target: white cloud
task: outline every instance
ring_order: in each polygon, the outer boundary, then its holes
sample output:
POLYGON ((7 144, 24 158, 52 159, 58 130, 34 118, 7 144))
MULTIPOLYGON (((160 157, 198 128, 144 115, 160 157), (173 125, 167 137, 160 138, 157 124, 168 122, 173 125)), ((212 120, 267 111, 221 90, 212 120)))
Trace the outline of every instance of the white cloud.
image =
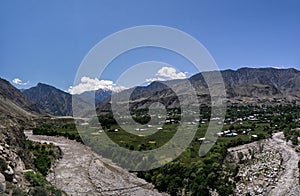
POLYGON ((162 67, 157 73, 156 75, 158 76, 165 77, 171 79, 185 79, 186 77, 186 73, 182 72, 177 72, 176 69, 175 69, 171 67, 162 67))
POLYGON ((279 69, 285 69, 285 67, 283 66, 272 66, 272 68, 279 69))
POLYGON ((100 80, 97 78, 91 79, 93 78, 86 77, 82 77, 81 79, 81 83, 75 86, 70 86, 68 90, 69 93, 72 94, 80 94, 87 91, 92 91, 100 89, 106 90, 110 90, 114 92, 118 92, 123 90, 126 89, 126 88, 122 86, 118 86, 111 81, 109 80, 100 80))
POLYGON ((25 85, 29 84, 29 81, 25 82, 22 82, 22 80, 18 78, 16 78, 12 80, 13 83, 19 85, 25 85))
POLYGON ((177 70, 171 67, 161 67, 163 68, 159 69, 157 73, 155 74, 157 77, 146 79, 146 82, 161 81, 163 81, 175 79, 184 79, 188 76, 186 76, 187 72, 177 72, 177 70))
POLYGON ((146 82, 150 82, 159 81, 166 81, 166 79, 164 78, 158 77, 156 78, 152 78, 146 79, 146 82))

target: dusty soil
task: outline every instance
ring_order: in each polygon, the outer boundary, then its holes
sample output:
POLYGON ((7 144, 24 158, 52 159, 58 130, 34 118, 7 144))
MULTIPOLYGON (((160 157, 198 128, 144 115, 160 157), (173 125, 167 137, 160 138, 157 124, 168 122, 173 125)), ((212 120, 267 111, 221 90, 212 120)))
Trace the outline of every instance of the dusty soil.
POLYGON ((152 184, 148 183, 144 180, 139 178, 133 174, 117 166, 109 160, 102 157, 93 152, 91 149, 77 142, 66 139, 62 137, 57 137, 33 135, 29 132, 24 133, 30 140, 45 143, 52 143, 60 147, 63 154, 62 159, 58 160, 51 173, 47 176, 47 180, 70 195, 123 195, 149 196, 153 195, 157 196, 162 195, 166 195, 155 190, 152 184))

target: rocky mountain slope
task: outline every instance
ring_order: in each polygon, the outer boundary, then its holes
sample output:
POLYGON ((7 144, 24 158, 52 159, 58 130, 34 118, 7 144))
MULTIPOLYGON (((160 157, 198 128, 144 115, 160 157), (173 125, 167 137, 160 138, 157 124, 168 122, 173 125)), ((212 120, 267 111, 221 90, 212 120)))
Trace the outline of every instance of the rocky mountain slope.
POLYGON ((89 103, 95 103, 97 105, 104 101, 109 97, 111 96, 113 92, 109 90, 99 89, 95 91, 88 91, 81 93, 83 94, 75 95, 78 97, 83 100, 88 100, 89 103), (95 99, 96 100, 89 100, 90 96, 91 98, 94 93, 95 99))
POLYGON ((300 101, 300 72, 295 69, 286 69, 264 68, 254 69, 256 68, 241 68, 236 71, 228 70, 221 72, 224 80, 229 98, 232 99, 242 98, 243 101, 246 98, 251 98, 256 102, 259 98, 262 99, 271 100, 275 98, 281 99, 285 99, 287 101, 300 101))
POLYGON ((72 96, 69 94, 52 86, 46 84, 38 83, 37 86, 24 90, 23 93, 26 96, 35 103, 39 108, 43 110, 47 113, 58 116, 64 116, 64 115, 68 116, 72 115, 72 96))
MULTIPOLYGON (((40 110, 44 111, 48 114, 56 116, 72 116, 72 95, 68 93, 54 87, 46 84, 38 83, 37 86, 27 89, 22 91, 24 95, 28 97, 31 101, 35 103, 40 110)), ((88 103, 94 103, 89 100, 87 100, 91 93, 95 93, 95 103, 98 104, 111 95, 112 92, 100 89, 95 92, 91 91, 83 93, 79 95, 73 95, 73 98, 76 99, 76 103, 81 103, 78 108, 84 109, 88 103)))
POLYGON ((17 89, 11 85, 8 81, 5 80, 0 78, 0 110, 2 115, 7 114, 11 114, 15 116, 23 117, 27 115, 30 113, 35 114, 40 113, 40 112, 36 105, 32 102, 17 89))
MULTIPOLYGON (((293 69, 258 68, 242 68, 235 71, 231 70, 227 70, 221 71, 225 87, 228 105, 233 104, 266 104, 270 105, 275 104, 288 104, 286 103, 300 104, 300 71, 293 69)), ((186 80, 176 80, 161 82, 154 82, 147 86, 143 87, 136 87, 136 88, 123 91, 117 96, 122 97, 128 97, 130 92, 130 104, 132 108, 145 108, 155 102, 160 102, 164 104, 168 107, 174 107, 178 106, 179 102, 177 97, 189 94, 192 89, 186 86, 188 80, 194 88, 199 100, 201 104, 209 105, 211 99, 205 78, 214 78, 217 72, 211 71, 197 74, 186 80)), ((110 110, 110 99, 105 102, 98 105, 98 111, 110 110)), ((186 100, 188 103, 190 100, 186 100)))

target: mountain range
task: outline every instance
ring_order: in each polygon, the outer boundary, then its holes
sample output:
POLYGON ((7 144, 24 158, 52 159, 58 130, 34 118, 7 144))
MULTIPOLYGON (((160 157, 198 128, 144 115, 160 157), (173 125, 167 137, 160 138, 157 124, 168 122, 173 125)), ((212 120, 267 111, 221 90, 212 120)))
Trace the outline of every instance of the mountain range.
MULTIPOLYGON (((292 68, 288 69, 262 68, 243 68, 236 70, 225 70, 220 72, 223 78, 226 91, 227 101, 227 105, 238 104, 286 104, 290 103, 295 104, 300 104, 300 71, 292 68)), ((57 116, 72 116, 72 95, 54 87, 46 84, 38 83, 37 86, 27 89, 18 90, 2 78, 0 81, 0 109, 3 114, 23 114, 29 111, 33 113, 42 113, 57 116), (10 104, 5 103, 10 102, 10 104)), ((209 104, 211 99, 208 87, 204 78, 213 78, 217 72, 212 71, 197 74, 185 80, 173 80, 162 82, 156 81, 146 86, 140 86, 125 90, 119 93, 118 96, 129 96, 131 108, 145 108, 156 102, 160 102, 170 107, 175 107, 179 105, 178 96, 189 94, 190 89, 186 84, 187 81, 191 83, 201 104, 209 104)), ((110 104, 112 92, 100 89, 95 92, 85 92, 79 95, 73 95, 73 99, 79 100, 80 105, 80 110, 84 111, 84 109, 88 104, 92 103, 90 99, 91 93, 95 93, 95 103, 98 111, 106 111, 110 109, 110 104)), ((186 95, 186 102, 190 101, 186 95)))
MULTIPOLYGON (((256 68, 255 68, 242 68, 235 71, 233 70, 225 70, 220 72, 224 82, 226 94, 227 105, 241 104, 239 105, 260 104, 270 105, 279 104, 300 104, 300 72, 295 69, 256 68)), ((200 104, 209 105, 211 102, 210 90, 204 78, 211 80, 212 85, 214 85, 213 79, 214 80, 218 73, 219 72, 213 71, 196 74, 187 79, 181 80, 174 80, 162 82, 154 82, 147 86, 141 87, 137 87, 123 91, 117 96, 122 97, 130 96, 130 107, 133 109, 142 108, 146 108, 155 102, 159 102, 162 103, 168 107, 179 107, 179 102, 178 97, 184 97, 183 102, 192 103, 188 95, 195 91, 199 100, 200 104), (187 82, 192 84, 193 89, 188 86, 187 82)), ((110 99, 98 105, 98 112, 110 110, 110 99)), ((121 108, 125 106, 120 105, 121 108)))

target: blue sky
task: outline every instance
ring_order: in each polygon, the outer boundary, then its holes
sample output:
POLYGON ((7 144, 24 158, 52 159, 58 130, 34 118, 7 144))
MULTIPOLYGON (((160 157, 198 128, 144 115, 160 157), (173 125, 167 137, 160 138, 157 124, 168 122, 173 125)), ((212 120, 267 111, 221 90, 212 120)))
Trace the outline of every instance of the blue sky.
MULTIPOLYGON (((199 0, 184 1, 168 0, 161 1, 157 0, 146 1, 136 0, 119 1, 105 0, 57 0, 49 1, 29 0, 25 1, 19 0, 2 0, 0 4, 0 76, 12 82, 16 78, 20 79, 25 85, 14 84, 19 88, 27 88, 40 82, 49 84, 65 90, 72 86, 78 67, 91 48, 104 38, 123 29, 141 25, 162 25, 176 28, 189 34, 201 42, 207 49, 215 60, 221 70, 226 69, 236 69, 240 67, 266 67, 293 68, 300 69, 300 1, 296 0, 281 1, 277 0, 250 0, 246 1, 236 0, 207 0, 203 1, 199 0)), ((177 77, 183 74, 187 77, 196 73, 196 69, 188 61, 166 51, 151 48, 132 51, 121 56, 113 62, 103 74, 100 79, 116 81, 121 74, 130 66, 146 61, 159 61, 164 62, 176 68, 176 70, 166 70, 161 74, 157 74, 161 67, 152 66, 156 68, 148 71, 153 73, 153 78, 161 76, 165 73, 173 73, 177 77)), ((143 75, 143 72, 136 72, 136 76, 143 75)), ((21 84, 20 80, 14 82, 21 84)))

